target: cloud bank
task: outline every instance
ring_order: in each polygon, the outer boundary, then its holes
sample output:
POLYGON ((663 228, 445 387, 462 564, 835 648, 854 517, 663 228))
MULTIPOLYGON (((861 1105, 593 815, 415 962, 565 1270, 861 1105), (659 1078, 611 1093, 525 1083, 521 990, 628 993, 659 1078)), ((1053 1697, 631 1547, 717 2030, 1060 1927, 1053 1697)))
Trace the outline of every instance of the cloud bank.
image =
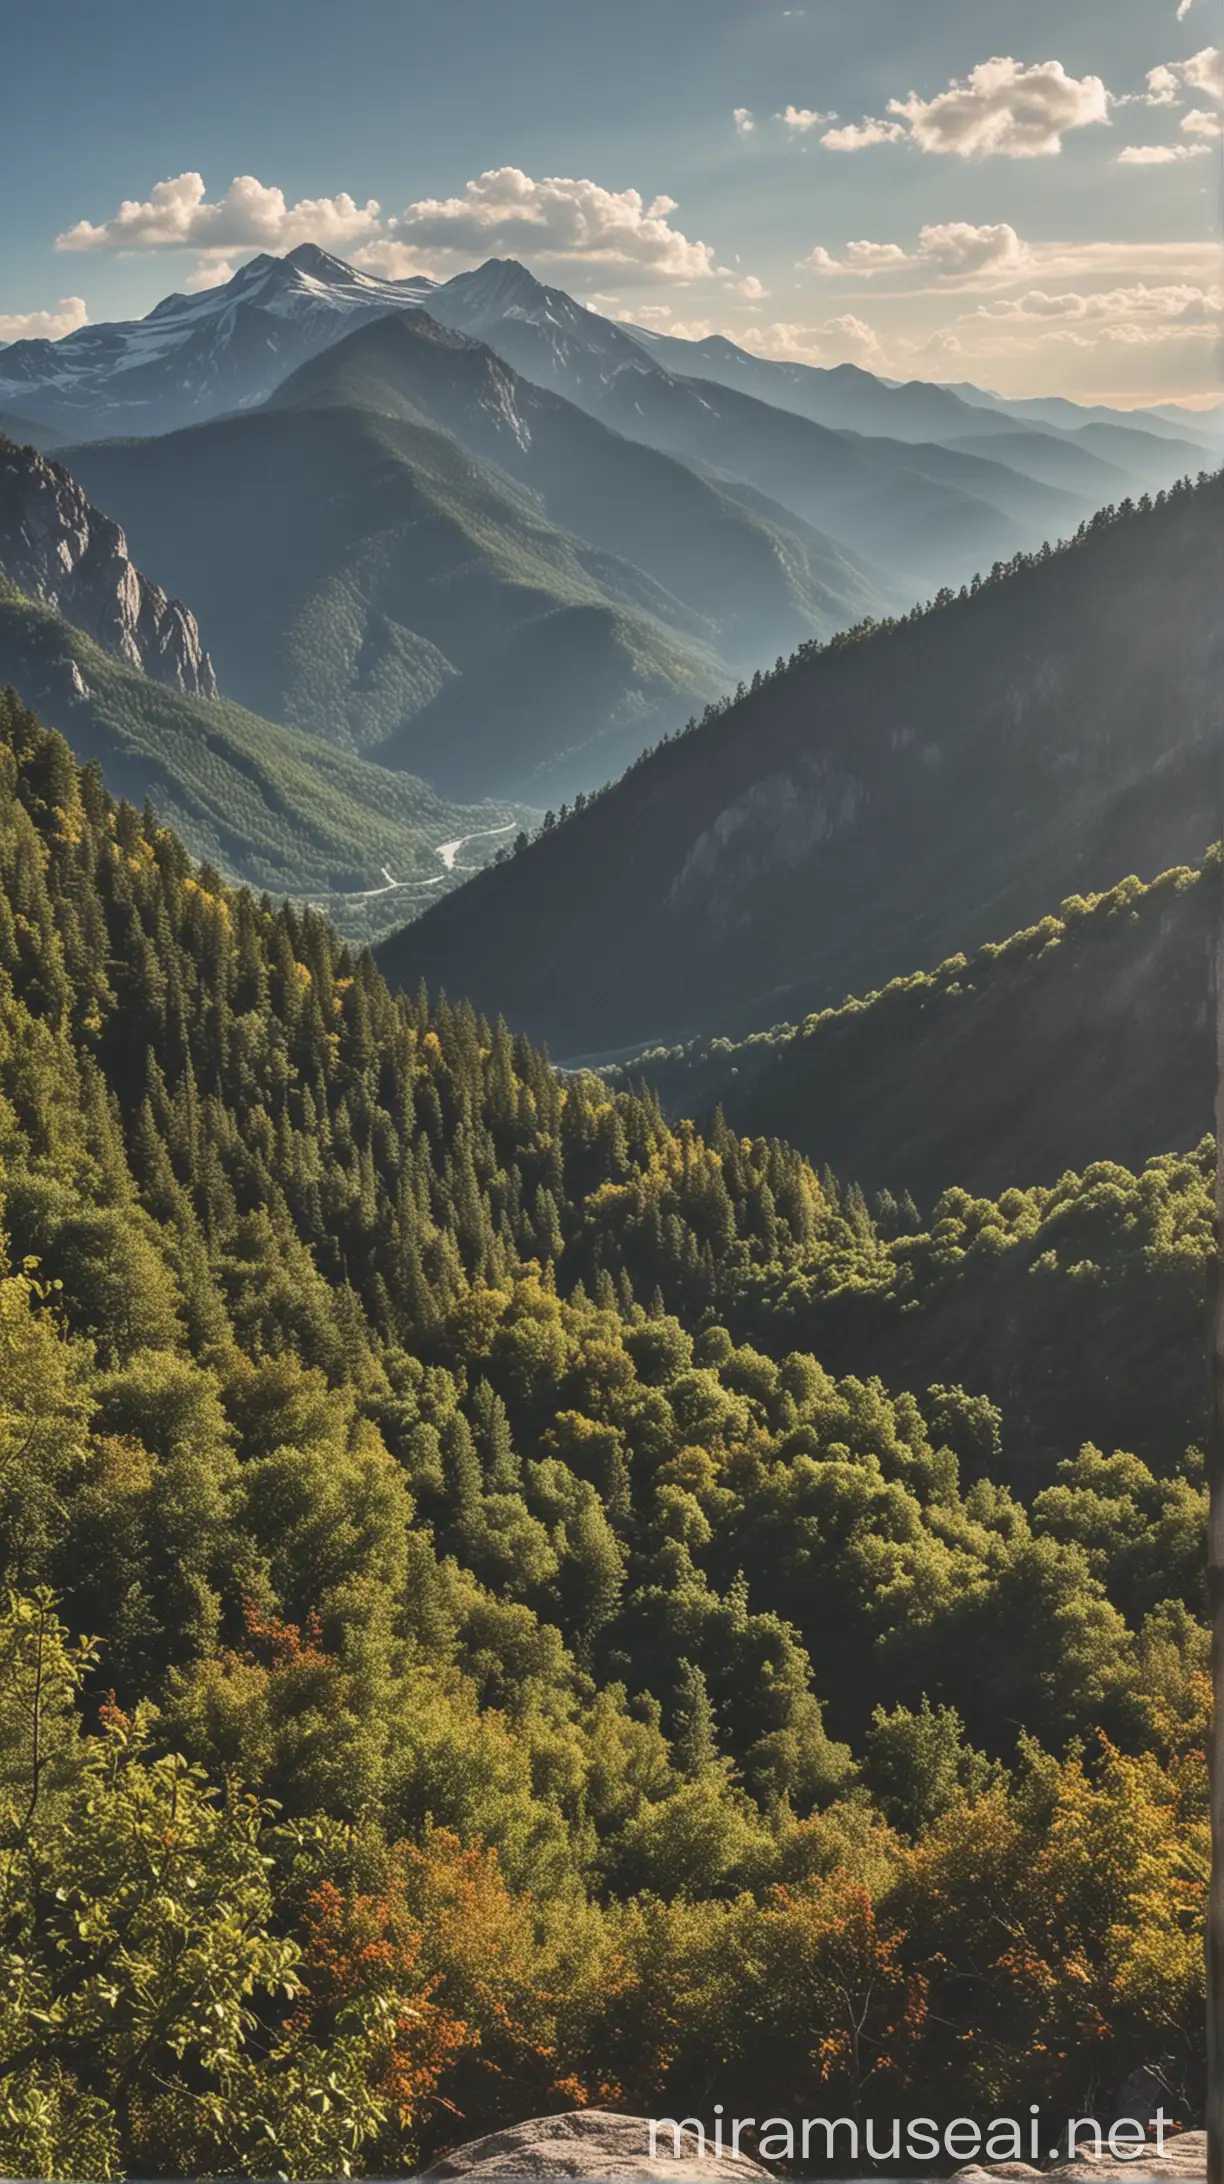
POLYGON ((829 130, 820 140, 829 151, 854 152, 884 142, 907 141, 925 153, 969 159, 990 156, 1024 159, 1059 155, 1064 137, 1074 130, 1109 122, 1109 95, 1100 77, 1089 75, 1076 79, 1057 59, 1026 66, 1008 56, 996 56, 975 66, 965 79, 952 79, 946 90, 925 101, 914 92, 888 101, 887 118, 868 118, 860 123, 829 130))
POLYGON ((126 253, 190 248, 214 254, 253 248, 282 253, 308 241, 332 249, 348 246, 378 230, 380 207, 372 198, 362 207, 347 193, 288 204, 282 191, 251 176, 236 176, 221 199, 209 203, 203 178, 198 172, 186 172, 157 184, 146 201, 124 200, 115 216, 96 225, 83 218, 56 238, 56 250, 126 253))
POLYGON ((61 298, 55 309, 18 314, 0 314, 0 343, 6 344, 29 339, 57 340, 89 323, 85 301, 79 297, 61 298))
MULTIPOLYGON (((720 272, 712 247, 689 239, 672 221, 677 202, 664 194, 647 201, 636 189, 609 190, 588 179, 533 176, 506 165, 475 177, 456 197, 420 199, 387 218, 375 199, 360 205, 349 193, 289 203, 280 189, 248 176, 234 178, 221 198, 209 202, 201 174, 190 172, 159 182, 146 200, 126 199, 111 218, 96 224, 82 218, 56 238, 58 251, 136 253, 192 249, 202 254, 194 285, 207 285, 234 254, 253 249, 282 253, 306 241, 351 255, 358 263, 396 276, 419 271, 455 271, 459 262, 521 252, 563 270, 686 283, 720 272)), ((744 109, 736 120, 752 122, 744 109)))

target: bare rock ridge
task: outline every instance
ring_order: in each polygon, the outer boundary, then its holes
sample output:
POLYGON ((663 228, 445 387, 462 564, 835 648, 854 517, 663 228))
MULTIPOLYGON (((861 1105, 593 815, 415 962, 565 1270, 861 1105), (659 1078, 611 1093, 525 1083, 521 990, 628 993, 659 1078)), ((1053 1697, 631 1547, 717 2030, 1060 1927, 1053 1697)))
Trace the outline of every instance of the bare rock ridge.
POLYGON ((67 470, 36 451, 0 437, 0 569, 23 593, 62 616, 126 664, 189 695, 209 698, 218 695, 215 675, 193 614, 133 566, 122 527, 93 506, 67 470))
POLYGON ((696 2178, 712 2180, 723 2175, 739 2184, 767 2178, 771 2173, 743 2153, 721 2155, 702 2149, 695 2133, 681 2132, 678 2153, 670 2129, 658 2131, 656 2151, 651 2153, 649 2120, 596 2109, 534 2118, 458 2147, 422 2173, 433 2184, 461 2177, 578 2178, 641 2180, 696 2178))

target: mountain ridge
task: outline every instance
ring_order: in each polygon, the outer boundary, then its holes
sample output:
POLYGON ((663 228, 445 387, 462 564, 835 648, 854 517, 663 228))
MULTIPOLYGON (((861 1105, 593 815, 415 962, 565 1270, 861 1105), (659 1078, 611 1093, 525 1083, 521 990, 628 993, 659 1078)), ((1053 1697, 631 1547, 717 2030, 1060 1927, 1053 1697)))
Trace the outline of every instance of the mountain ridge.
POLYGON ((1049 1185, 1102 1159, 1135 1169, 1159 1153, 1190 1151, 1212 1131, 1214 1073, 1211 1003, 1224 859, 1217 843, 1201 866, 1176 868, 1145 884, 1133 875, 1100 894, 1071 897, 1032 927, 833 1006, 797 1025, 781 1025, 738 1042, 717 1038, 642 1053, 604 1073, 613 1084, 650 1085, 669 1116, 690 1116, 701 1128, 719 1107, 732 1128, 752 1138, 780 1136, 866 1192, 911 1195, 925 1208, 953 1186, 990 1198, 1013 1186, 1049 1185))
POLYGON ((757 515, 684 463, 617 433, 569 401, 520 377, 494 350, 420 310, 394 314, 356 331, 296 372, 271 397, 267 408, 341 405, 350 398, 388 413, 437 425, 533 494, 553 522, 640 568, 714 630, 720 653, 732 670, 753 667, 801 634, 826 633, 877 609, 889 590, 885 579, 831 539, 820 537, 780 508, 757 515))
POLYGON ((709 1032, 737 1036, 1011 933, 1044 915, 1049 904, 1131 870, 1145 876, 1200 858, 1219 831, 1218 747, 1223 643, 1214 609, 1224 567, 1224 478, 1170 492, 1145 508, 1099 516, 1064 550, 1030 557, 973 591, 942 595, 933 610, 801 656, 692 732, 659 748, 577 816, 382 946, 388 976, 428 980, 506 1013, 567 1058, 709 1032))

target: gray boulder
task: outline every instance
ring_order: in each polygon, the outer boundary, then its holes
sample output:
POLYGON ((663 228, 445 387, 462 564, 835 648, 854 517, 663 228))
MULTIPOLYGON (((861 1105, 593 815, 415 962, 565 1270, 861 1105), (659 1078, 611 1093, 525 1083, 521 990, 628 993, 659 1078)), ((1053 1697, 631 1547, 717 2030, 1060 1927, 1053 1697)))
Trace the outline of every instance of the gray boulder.
POLYGON ((586 2178, 610 2180, 666 2179, 675 2184, 688 2177, 705 2180, 723 2177, 746 2183, 768 2177, 770 2172, 744 2154, 703 2152, 695 2133, 681 2132, 678 2158, 671 2129, 658 2130, 656 2152, 651 2155, 649 2120, 596 2109, 534 2118, 458 2147, 423 2172, 425 2181, 467 2177, 586 2178))
POLYGON ((1136 2184, 1150 2184, 1150 2180, 1186 2180, 1191 2184, 1206 2179, 1206 2133, 1198 2129, 1165 2136, 1163 2153, 1158 2156, 1154 2144, 1130 2161, 1112 2156, 1106 2148, 1099 2157, 1080 2152, 1073 2161, 1061 2161, 1043 2171, 1022 2163, 973 2163, 956 2171, 950 2184, 987 2184, 987 2180, 1009 2179, 1021 2184, 1026 2179, 1042 2179, 1044 2184, 1115 2184, 1127 2176, 1136 2184))

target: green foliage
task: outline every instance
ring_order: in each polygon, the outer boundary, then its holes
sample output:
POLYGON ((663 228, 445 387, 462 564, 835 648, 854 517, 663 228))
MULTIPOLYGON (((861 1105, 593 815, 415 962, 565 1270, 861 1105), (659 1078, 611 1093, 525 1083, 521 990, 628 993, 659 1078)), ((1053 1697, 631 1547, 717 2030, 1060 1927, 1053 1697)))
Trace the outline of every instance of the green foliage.
POLYGON ((0 712, 0 1156, 7 1255, 0 1267, 0 1580, 14 1597, 0 1625, 0 2161, 12 2174, 396 2174, 453 2138, 574 2101, 692 2108, 717 2057, 730 2101, 821 2111, 828 2097, 959 2111, 1014 2076, 1067 2099, 1146 2060, 1155 2022, 1192 2099, 1203 1873, 1202 1469, 1168 1378, 1143 1411, 1153 1329, 1184 1357, 1198 1342, 1211 1239, 1211 1150, 1086 1170, 993 1200, 949 1189, 929 1219, 875 1221, 865 1200, 779 1141, 666 1122, 657 1100, 570 1072, 464 1005, 399 995, 317 915, 227 889, 7 697, 0 712), (965 1338, 1002 1299, 1010 1349, 1043 1360, 1047 1473, 1027 1495, 1005 1477, 1021 1404, 982 1388, 965 1338), (1106 1430, 1127 1404, 1145 1439, 1131 1455, 1106 1430), (982 1907, 999 1903, 1025 1950, 1002 1949, 982 1907))

